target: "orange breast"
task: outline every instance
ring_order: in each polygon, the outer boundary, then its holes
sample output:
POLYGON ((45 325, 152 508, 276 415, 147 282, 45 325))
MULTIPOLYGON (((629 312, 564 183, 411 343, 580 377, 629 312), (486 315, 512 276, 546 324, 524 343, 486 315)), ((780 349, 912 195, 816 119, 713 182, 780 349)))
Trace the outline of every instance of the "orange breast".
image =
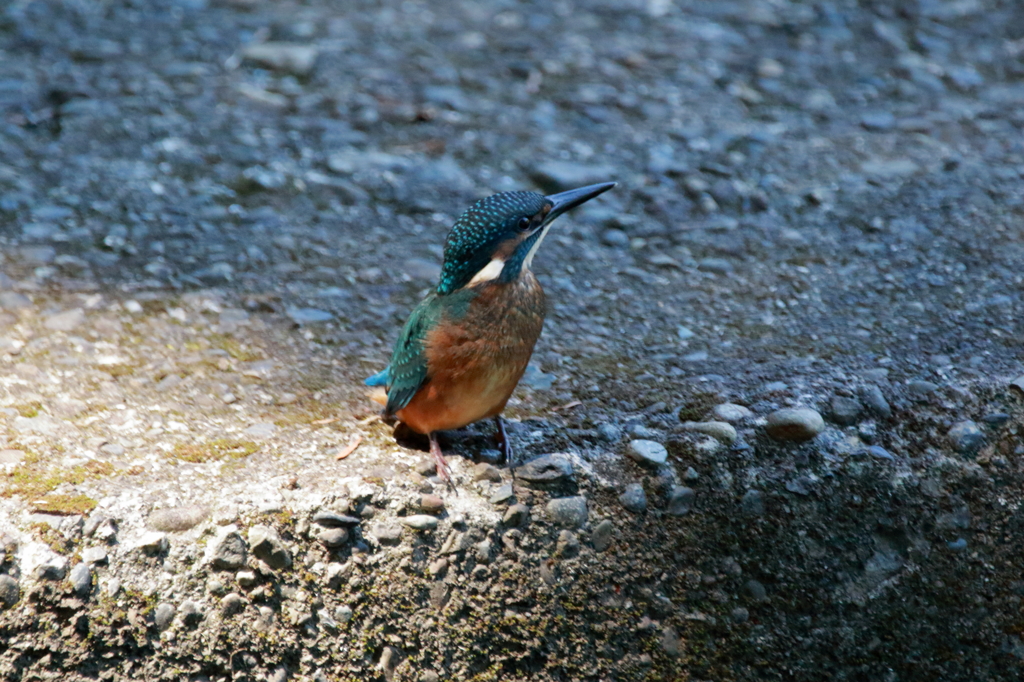
POLYGON ((532 274, 526 271, 518 282, 507 284, 489 282, 480 286, 480 293, 470 304, 465 316, 457 320, 444 317, 439 325, 427 335, 425 347, 430 380, 396 416, 414 430, 421 433, 459 428, 475 421, 500 414, 524 372, 543 324, 544 310, 544 294, 532 274))

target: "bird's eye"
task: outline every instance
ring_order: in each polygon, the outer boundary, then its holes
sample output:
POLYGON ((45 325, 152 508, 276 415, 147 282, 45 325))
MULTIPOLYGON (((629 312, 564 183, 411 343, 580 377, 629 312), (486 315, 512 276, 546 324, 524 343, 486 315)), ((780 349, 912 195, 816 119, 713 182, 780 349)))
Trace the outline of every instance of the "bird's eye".
POLYGON ((527 217, 522 217, 519 221, 517 226, 519 230, 524 231, 530 228, 532 222, 531 218, 527 217))

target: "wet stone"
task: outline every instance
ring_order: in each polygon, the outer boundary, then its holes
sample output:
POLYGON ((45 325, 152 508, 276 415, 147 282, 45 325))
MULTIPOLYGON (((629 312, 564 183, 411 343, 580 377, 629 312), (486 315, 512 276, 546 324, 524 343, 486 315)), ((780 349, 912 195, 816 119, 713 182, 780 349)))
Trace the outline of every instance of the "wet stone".
POLYGON ((685 515, 691 511, 695 502, 696 492, 691 488, 684 486, 677 485, 672 487, 667 497, 667 513, 677 516, 685 515))
POLYGON ((580 496, 564 498, 558 498, 549 501, 546 508, 547 515, 551 522, 559 526, 570 528, 580 528, 586 523, 588 514, 586 497, 580 496))
POLYGON ((766 430, 769 435, 777 440, 789 442, 802 442, 812 439, 824 430, 824 422, 821 416, 817 411, 807 408, 787 408, 779 410, 769 415, 766 430))
POLYGON ((627 454, 630 458, 644 466, 655 468, 666 463, 668 455, 666 448, 661 444, 654 441, 643 439, 637 439, 631 441, 627 450, 627 454))
POLYGON ((842 396, 834 396, 831 401, 831 411, 832 421, 841 426, 850 426, 856 424, 859 419, 862 409, 862 403, 857 399, 852 397, 842 396))
POLYGON ((743 596, 754 603, 762 603, 767 601, 767 592, 763 584, 757 580, 751 579, 744 584, 742 591, 743 596))
POLYGON ((955 449, 959 454, 967 456, 973 456, 981 449, 985 442, 985 435, 974 421, 966 420, 957 423, 949 430, 948 436, 955 449))
POLYGON ((614 525, 611 520, 605 519, 600 522, 593 530, 591 534, 591 542, 595 550, 601 552, 605 551, 611 544, 613 537, 614 529, 614 525))
POLYGON ((926 402, 938 388, 938 384, 923 380, 916 380, 910 382, 907 386, 907 391, 910 398, 917 402, 926 402))
POLYGON ((619 501, 622 506, 629 511, 636 513, 641 513, 647 510, 647 501, 643 486, 639 483, 633 483, 626 486, 625 490, 619 496, 619 501))

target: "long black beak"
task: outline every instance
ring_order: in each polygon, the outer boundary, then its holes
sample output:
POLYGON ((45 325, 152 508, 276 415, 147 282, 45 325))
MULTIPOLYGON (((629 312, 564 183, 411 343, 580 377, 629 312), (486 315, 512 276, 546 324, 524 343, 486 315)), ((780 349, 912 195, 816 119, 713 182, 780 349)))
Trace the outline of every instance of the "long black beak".
POLYGON ((548 224, 560 215, 592 199, 616 186, 616 182, 606 182, 587 186, 547 196, 546 199, 552 203, 552 207, 548 213, 544 223, 548 224))

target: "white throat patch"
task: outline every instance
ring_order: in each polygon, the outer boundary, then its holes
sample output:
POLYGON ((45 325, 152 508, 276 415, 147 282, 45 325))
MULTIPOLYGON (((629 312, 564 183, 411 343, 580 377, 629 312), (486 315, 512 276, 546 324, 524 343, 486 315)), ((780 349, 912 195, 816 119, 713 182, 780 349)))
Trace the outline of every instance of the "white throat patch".
POLYGON ((469 285, 472 285, 497 279, 502 273, 505 263, 504 259, 494 258, 485 266, 470 280, 469 285))
POLYGON ((532 246, 526 256, 523 263, 523 267, 526 271, 530 269, 534 256, 546 236, 548 229, 548 225, 541 228, 543 231, 540 236, 532 246))

